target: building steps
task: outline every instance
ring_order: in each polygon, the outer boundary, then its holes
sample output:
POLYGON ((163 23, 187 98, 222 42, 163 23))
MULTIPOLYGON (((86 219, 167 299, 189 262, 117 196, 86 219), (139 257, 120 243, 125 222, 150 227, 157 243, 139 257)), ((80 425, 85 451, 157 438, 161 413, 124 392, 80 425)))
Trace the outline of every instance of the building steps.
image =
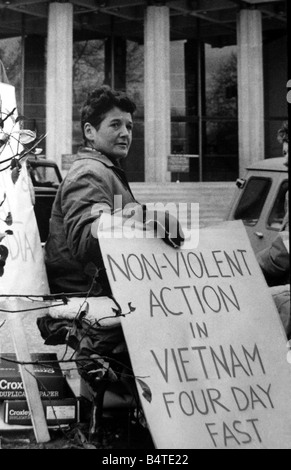
POLYGON ((227 182, 211 182, 207 183, 130 183, 132 191, 136 199, 141 203, 161 203, 165 204, 174 203, 178 209, 179 218, 182 225, 189 224, 191 212, 191 203, 199 203, 200 226, 207 226, 216 224, 225 220, 235 192, 235 184, 227 182))

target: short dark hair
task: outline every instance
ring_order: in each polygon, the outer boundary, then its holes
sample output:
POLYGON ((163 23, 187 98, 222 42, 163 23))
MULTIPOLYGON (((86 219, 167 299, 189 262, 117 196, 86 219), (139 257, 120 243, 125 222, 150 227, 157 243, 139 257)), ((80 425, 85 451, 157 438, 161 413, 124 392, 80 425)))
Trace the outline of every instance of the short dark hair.
POLYGON ((288 121, 284 122, 281 129, 279 129, 277 136, 278 140, 281 144, 285 143, 289 143, 288 130, 288 121))
POLYGON ((112 109, 116 107, 132 115, 136 110, 136 105, 123 91, 112 90, 108 85, 104 85, 89 93, 87 99, 82 108, 81 115, 81 126, 84 140, 85 140, 84 129, 85 123, 89 123, 98 130, 98 129, 106 114, 112 109))

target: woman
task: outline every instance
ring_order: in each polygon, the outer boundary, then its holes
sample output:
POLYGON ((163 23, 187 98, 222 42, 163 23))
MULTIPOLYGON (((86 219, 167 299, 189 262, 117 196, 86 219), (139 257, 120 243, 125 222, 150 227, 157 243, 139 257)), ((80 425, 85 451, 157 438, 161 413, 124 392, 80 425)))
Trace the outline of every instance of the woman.
POLYGON ((117 209, 123 209, 128 203, 136 203, 123 171, 120 166, 120 160, 126 158, 132 142, 133 114, 136 108, 134 103, 123 93, 111 91, 108 87, 104 86, 91 93, 83 107, 81 121, 84 140, 84 145, 78 152, 77 157, 58 191, 52 211, 49 236, 45 248, 45 258, 51 293, 80 293, 94 295, 107 295, 110 291, 104 271, 98 240, 92 233, 92 227, 97 215, 93 207, 104 205, 114 211, 114 196, 119 196, 122 206, 117 209))
MULTIPOLYGON (((132 141, 133 117, 136 107, 130 98, 123 93, 112 90, 105 85, 90 94, 82 109, 81 123, 85 146, 80 148, 76 159, 58 191, 52 211, 49 236, 45 249, 45 257, 51 293, 67 292, 97 296, 110 294, 110 289, 106 276, 95 228, 102 206, 106 212, 120 211, 128 205, 141 207, 146 223, 152 222, 153 228, 160 228, 155 221, 161 218, 152 213, 150 218, 146 217, 145 207, 138 205, 131 191, 124 172, 120 166, 120 161, 127 157, 132 141)), ((177 220, 166 214, 163 241, 177 248, 184 241, 183 233, 177 220)))
MULTIPOLYGON (((68 344, 76 350, 75 358, 80 375, 95 389, 100 382, 100 377, 116 377, 116 367, 113 373, 108 366, 104 367, 104 357, 111 358, 119 351, 124 351, 124 339, 118 317, 110 327, 103 328, 101 322, 94 321, 94 314, 104 317, 113 316, 117 306, 114 302, 105 271, 95 227, 102 207, 107 212, 120 211, 130 204, 142 208, 142 215, 146 213, 144 207, 138 204, 132 193, 124 173, 120 166, 120 161, 126 158, 132 142, 133 117, 136 107, 129 97, 106 86, 103 86, 90 94, 82 109, 81 122, 84 141, 69 172, 59 188, 52 210, 49 235, 45 248, 45 258, 51 293, 84 297, 90 307, 89 315, 77 315, 78 308, 70 312, 70 305, 79 306, 70 300, 67 311, 74 316, 65 316, 60 320, 51 317, 38 320, 38 325, 46 344, 68 344)), ((175 248, 183 242, 183 235, 177 220, 167 215, 165 219, 164 241, 175 248), (176 229, 172 237, 172 228, 176 229)), ((157 228, 156 220, 149 220, 145 216, 145 222, 153 222, 153 227, 157 228)), ((51 309, 53 314, 57 309, 51 309)))

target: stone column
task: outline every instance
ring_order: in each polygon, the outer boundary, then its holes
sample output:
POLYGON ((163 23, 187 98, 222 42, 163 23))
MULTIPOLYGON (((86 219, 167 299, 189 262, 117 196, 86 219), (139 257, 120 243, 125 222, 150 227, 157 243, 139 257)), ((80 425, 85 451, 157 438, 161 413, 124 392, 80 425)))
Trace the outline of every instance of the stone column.
POLYGON ((238 15, 237 28, 238 56, 238 91, 239 123, 239 160, 240 176, 243 175, 245 167, 252 163, 265 158, 264 149, 265 132, 264 131, 264 90, 263 67, 262 17, 261 12, 257 10, 246 9, 240 11, 238 15))
POLYGON ((48 34, 47 49, 47 97, 46 101, 47 107, 47 158, 56 160, 61 170, 62 154, 72 154, 72 93, 73 77, 72 73, 73 65, 73 5, 70 3, 62 3, 54 2, 49 4, 48 34))
POLYGON ((170 181, 170 174, 167 170, 167 158, 171 150, 171 137, 170 84, 170 25, 169 8, 165 6, 150 6, 146 8, 145 21, 144 41, 145 47, 145 178, 146 182, 163 182, 170 181))

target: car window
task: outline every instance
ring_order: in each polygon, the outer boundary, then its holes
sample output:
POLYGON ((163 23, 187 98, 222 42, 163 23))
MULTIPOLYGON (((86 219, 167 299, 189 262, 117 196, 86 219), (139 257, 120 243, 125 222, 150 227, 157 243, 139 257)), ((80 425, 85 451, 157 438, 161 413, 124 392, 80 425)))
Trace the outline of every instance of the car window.
POLYGON ((55 186, 59 184, 60 183, 57 172, 56 171, 54 167, 44 166, 30 165, 29 168, 30 173, 32 180, 34 186, 41 186, 46 187, 55 186))
POLYGON ((259 219, 271 187, 272 181, 270 178, 256 177, 251 177, 247 182, 236 210, 234 217, 235 220, 242 220, 247 225, 253 226, 256 225, 259 219))
POLYGON ((285 216, 286 210, 286 194, 288 190, 289 186, 288 180, 285 180, 281 185, 275 200, 275 202, 269 216, 267 223, 268 228, 275 230, 280 230, 285 216))

